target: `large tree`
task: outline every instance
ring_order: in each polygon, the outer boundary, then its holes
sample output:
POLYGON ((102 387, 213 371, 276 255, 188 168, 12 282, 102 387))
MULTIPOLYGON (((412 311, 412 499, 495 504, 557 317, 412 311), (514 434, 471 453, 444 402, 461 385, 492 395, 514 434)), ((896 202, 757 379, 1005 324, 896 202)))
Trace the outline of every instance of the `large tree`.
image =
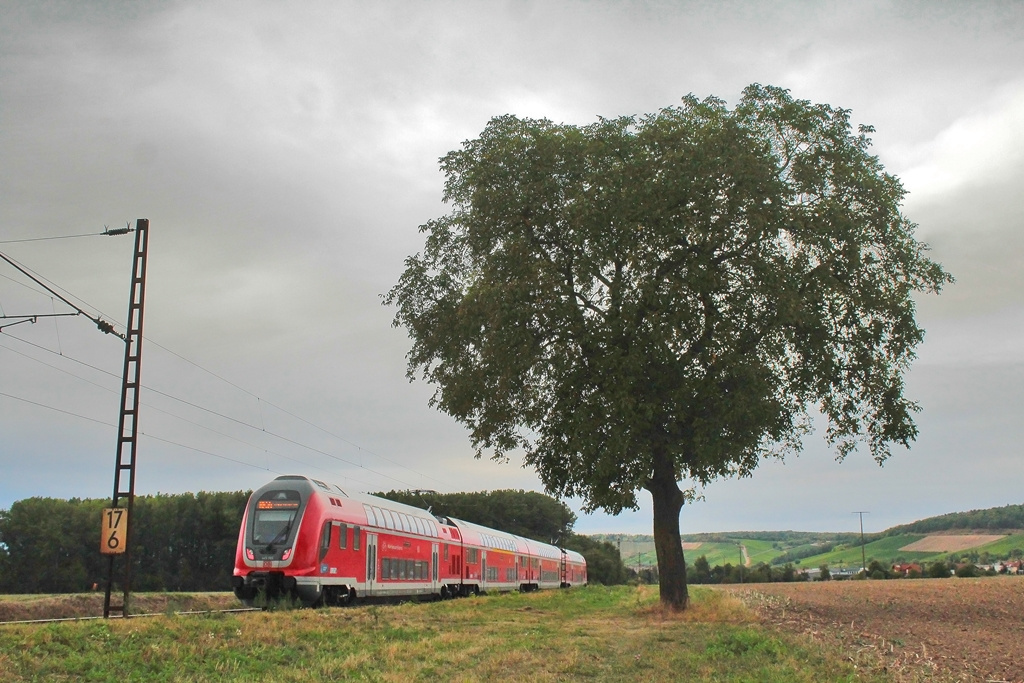
POLYGON ((890 455, 890 443, 907 445, 917 434, 902 378, 923 335, 914 318, 914 292, 938 290, 951 279, 914 238, 914 225, 899 213, 904 188, 869 152, 868 126, 852 133, 848 111, 794 99, 784 89, 751 85, 733 110, 720 99, 685 97, 680 105, 641 117, 606 118, 585 127, 507 116, 492 119, 481 134, 441 159, 449 214, 420 226, 427 240, 384 300, 397 308, 395 324, 406 327, 412 338, 408 372, 437 385, 432 404, 469 426, 476 452, 500 459, 520 448, 552 494, 581 497, 587 510, 636 508, 640 488, 652 495, 662 602, 683 609, 688 601, 678 519, 692 482, 703 485, 718 477, 750 474, 762 459, 796 452, 815 412, 828 419, 826 438, 842 459, 862 442, 880 463, 890 455))

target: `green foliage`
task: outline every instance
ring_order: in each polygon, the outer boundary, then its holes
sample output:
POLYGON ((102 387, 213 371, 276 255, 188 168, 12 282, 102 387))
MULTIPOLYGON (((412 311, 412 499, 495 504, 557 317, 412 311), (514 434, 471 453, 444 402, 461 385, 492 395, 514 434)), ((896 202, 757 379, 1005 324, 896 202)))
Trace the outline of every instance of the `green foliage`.
POLYGON ((957 567, 954 573, 957 578, 974 578, 982 575, 977 566, 972 563, 967 563, 957 567))
POLYGON ((387 499, 430 510, 436 515, 453 517, 546 543, 557 544, 571 535, 577 517, 565 503, 541 493, 518 490, 498 490, 487 492, 467 492, 444 494, 431 491, 392 491, 374 494, 387 499))
POLYGON ((868 563, 867 570, 868 575, 873 579, 886 579, 891 578, 891 574, 888 568, 879 561, 877 560, 873 560, 868 563))
POLYGON ((935 562, 928 566, 927 571, 927 576, 930 578, 949 578, 951 574, 949 567, 944 562, 938 561, 940 562, 935 562))
MULTIPOLYGON (((200 492, 195 494, 136 496, 132 524, 132 563, 133 589, 141 591, 160 590, 229 590, 238 531, 249 492, 217 493, 200 492)), ((99 551, 101 510, 109 505, 109 500, 30 498, 13 503, 10 510, 0 512, 0 546, 7 547, 3 570, 0 574, 0 592, 21 593, 62 593, 86 591, 106 580, 107 561, 99 551)))
POLYGON ((599 541, 587 536, 571 534, 562 542, 562 547, 579 552, 584 556, 587 562, 588 579, 590 583, 604 585, 616 585, 625 584, 629 577, 627 569, 620 556, 616 546, 606 541, 599 541))
POLYGON ((848 111, 792 98, 784 89, 751 85, 733 111, 717 98, 684 97, 681 105, 641 117, 607 118, 583 127, 505 115, 491 120, 481 134, 441 159, 450 214, 421 226, 427 241, 385 298, 412 339, 407 371, 437 385, 432 404, 467 425, 479 458, 485 451, 498 460, 520 447, 549 491, 613 513, 637 506, 637 492, 644 488, 653 496, 663 596, 685 603, 677 517, 687 495, 677 482, 751 474, 763 458, 799 450, 812 406, 830 421, 826 437, 842 458, 863 441, 879 463, 889 456, 891 442, 906 445, 916 437, 913 402, 904 397, 902 377, 924 332, 915 324, 912 293, 938 290, 951 279, 914 238, 914 226, 898 212, 905 191, 869 152, 868 128, 852 133, 848 111))
POLYGON ((950 513, 891 528, 885 533, 894 535, 911 533, 928 534, 940 531, 962 530, 966 533, 973 530, 1005 530, 1024 529, 1024 505, 1009 505, 1001 507, 950 513))

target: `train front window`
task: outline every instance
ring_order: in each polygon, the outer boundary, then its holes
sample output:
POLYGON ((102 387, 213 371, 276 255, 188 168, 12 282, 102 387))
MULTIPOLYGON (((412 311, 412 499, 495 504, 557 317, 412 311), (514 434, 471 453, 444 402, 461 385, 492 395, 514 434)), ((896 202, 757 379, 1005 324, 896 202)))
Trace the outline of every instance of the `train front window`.
POLYGON ((283 490, 267 492, 261 496, 256 506, 252 535, 253 542, 259 544, 274 544, 286 542, 291 534, 301 501, 299 491, 283 490))

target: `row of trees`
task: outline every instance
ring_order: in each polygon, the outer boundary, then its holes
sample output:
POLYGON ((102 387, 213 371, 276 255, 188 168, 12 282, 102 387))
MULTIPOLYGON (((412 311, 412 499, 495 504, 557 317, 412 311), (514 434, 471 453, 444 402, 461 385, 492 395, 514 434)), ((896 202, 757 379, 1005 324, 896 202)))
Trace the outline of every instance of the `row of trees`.
POLYGON ((977 529, 1001 530, 1014 529, 1024 529, 1024 505, 1009 505, 1000 507, 952 513, 929 518, 905 525, 894 527, 886 531, 886 535, 890 536, 911 533, 931 533, 939 531, 977 529))
MULTIPOLYGON (((132 563, 133 589, 142 591, 163 590, 229 590, 238 530, 249 492, 230 492, 145 496, 137 497, 134 504, 132 563)), ((88 590, 105 581, 108 560, 99 552, 101 510, 109 505, 108 499, 66 500, 36 497, 15 502, 9 510, 0 510, 0 593, 61 593, 88 590)))
MULTIPOLYGON (((133 591, 209 591, 230 589, 239 527, 250 491, 146 496, 137 497, 134 505, 132 563, 133 591)), ((35 497, 15 502, 9 510, 0 510, 0 593, 64 593, 85 591, 103 585, 107 571, 107 558, 99 553, 101 510, 109 505, 109 499, 60 499, 35 497)), ((629 577, 614 545, 572 533, 575 516, 566 505, 544 494, 520 491, 497 491, 481 493, 440 495, 390 492, 384 497, 428 508, 433 511, 576 550, 586 556, 591 581, 606 584, 624 583, 629 577)))
POLYGON ((750 567, 729 564, 710 567, 705 555, 698 557, 688 572, 689 582, 696 584, 768 583, 773 582, 793 582, 806 580, 806 575, 797 570, 791 563, 781 567, 774 567, 762 562, 750 567))

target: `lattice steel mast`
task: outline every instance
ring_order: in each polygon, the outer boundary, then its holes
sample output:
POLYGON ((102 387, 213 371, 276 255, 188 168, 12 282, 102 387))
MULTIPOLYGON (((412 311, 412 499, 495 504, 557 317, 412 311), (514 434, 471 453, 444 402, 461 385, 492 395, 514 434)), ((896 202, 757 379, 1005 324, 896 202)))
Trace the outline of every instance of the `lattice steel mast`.
POLYGON ((119 612, 123 618, 128 616, 131 579, 131 537, 135 483, 140 376, 142 351, 145 286, 149 219, 137 219, 135 249, 125 348, 124 364, 112 503, 112 508, 124 508, 127 516, 127 526, 124 538, 125 549, 121 555, 110 554, 104 601, 104 618, 109 618, 111 612, 119 612), (114 581, 116 561, 123 564, 122 582, 123 598, 120 605, 111 605, 111 595, 114 581), (127 478, 127 487, 123 479, 127 478))

